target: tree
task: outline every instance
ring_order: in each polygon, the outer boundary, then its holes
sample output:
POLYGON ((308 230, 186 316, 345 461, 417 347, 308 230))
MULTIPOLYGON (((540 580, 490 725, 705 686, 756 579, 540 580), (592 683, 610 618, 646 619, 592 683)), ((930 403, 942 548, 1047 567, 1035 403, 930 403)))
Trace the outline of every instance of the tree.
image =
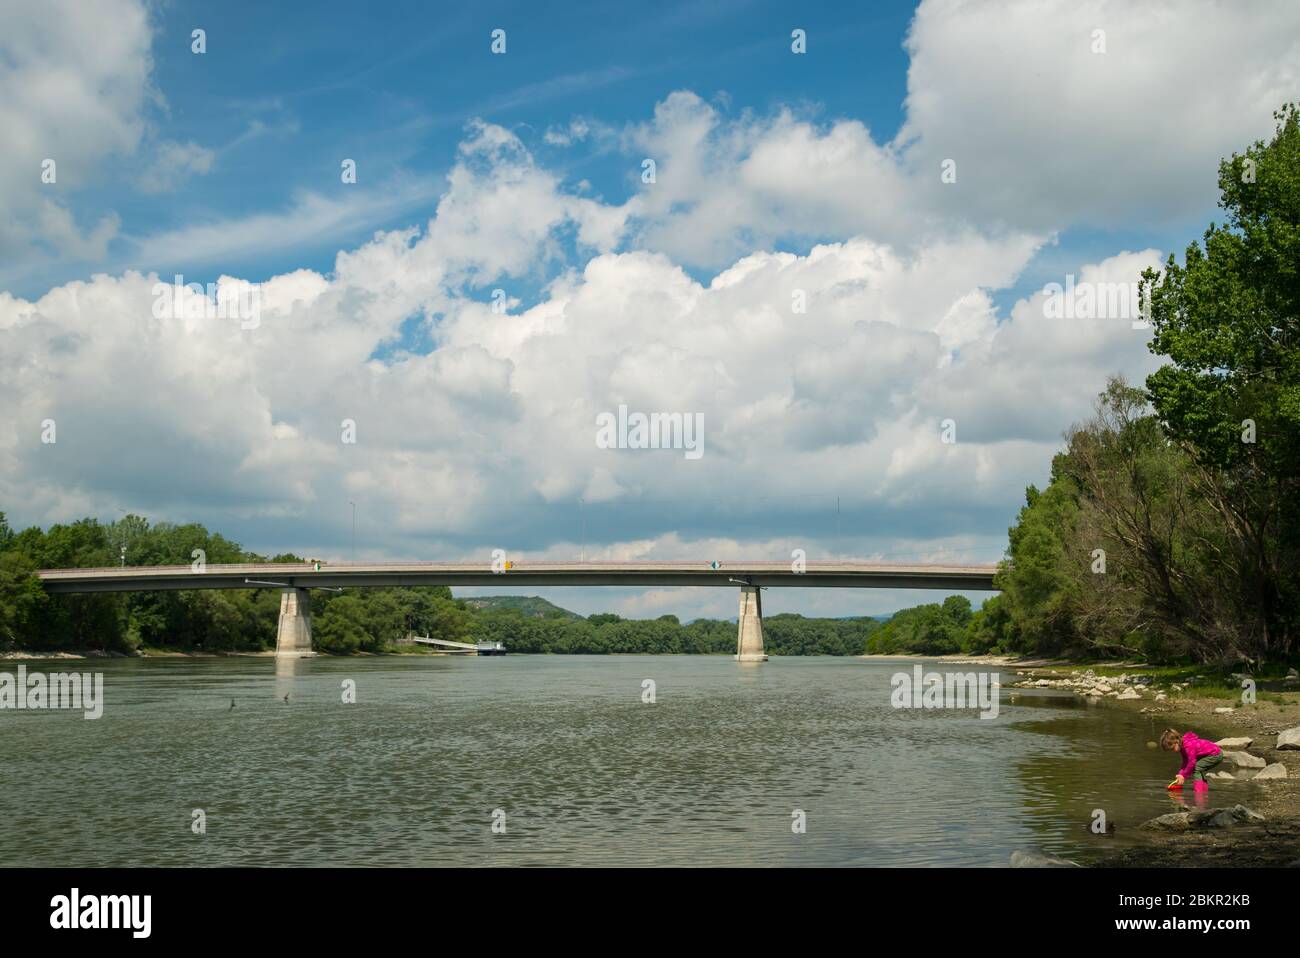
POLYGON ((338 654, 354 653, 374 643, 374 638, 367 627, 368 619, 363 602, 354 595, 344 594, 330 600, 319 615, 313 617, 313 641, 320 651, 338 654))
POLYGON ((52 603, 34 574, 37 566, 20 551, 0 551, 0 648, 14 648, 31 644, 31 640, 47 631, 43 626, 54 618, 52 603))
POLYGON ((1240 572, 1239 585, 1257 611, 1242 623, 1242 645, 1253 658, 1291 655, 1300 625, 1300 374, 1300 111, 1291 103, 1277 113, 1277 131, 1270 143, 1259 142, 1220 164, 1219 183, 1226 224, 1210 224, 1201 244, 1189 244, 1181 267, 1171 255, 1162 274, 1148 270, 1143 276, 1154 328, 1151 350, 1172 360, 1147 378, 1147 389, 1162 426, 1193 462, 1197 491, 1213 507, 1227 534, 1225 562, 1240 572))

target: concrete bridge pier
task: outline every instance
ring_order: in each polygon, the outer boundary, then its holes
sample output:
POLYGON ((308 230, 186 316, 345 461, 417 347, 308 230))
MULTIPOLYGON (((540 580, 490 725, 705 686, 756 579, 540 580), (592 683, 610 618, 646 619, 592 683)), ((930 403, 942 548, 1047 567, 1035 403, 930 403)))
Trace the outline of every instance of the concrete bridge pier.
POLYGON ((286 657, 310 655, 314 654, 312 647, 310 601, 309 590, 305 588, 285 587, 282 593, 277 639, 276 652, 277 657, 286 657))
POLYGON ((738 621, 738 642, 735 660, 739 662, 766 662, 768 658, 764 651, 762 625, 761 600, 761 591, 759 587, 751 586, 742 586, 741 590, 738 621))

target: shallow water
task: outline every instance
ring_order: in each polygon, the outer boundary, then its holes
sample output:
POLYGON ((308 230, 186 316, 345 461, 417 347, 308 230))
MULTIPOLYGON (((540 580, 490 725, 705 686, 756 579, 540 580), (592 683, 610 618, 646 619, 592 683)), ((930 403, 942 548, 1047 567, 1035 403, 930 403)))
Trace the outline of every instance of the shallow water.
POLYGON ((430 657, 92 660, 26 663, 28 670, 104 672, 104 717, 88 722, 77 712, 0 711, 0 865, 956 865, 1003 866, 1015 849, 1042 848, 1085 862, 1127 841, 1137 823, 1169 810, 1174 801, 1163 791, 1177 760, 1145 746, 1159 732, 1145 717, 1116 709, 1084 707, 1071 697, 1005 689, 997 719, 980 719, 975 711, 892 708, 890 676, 915 664, 826 657, 778 658, 757 666, 706 656, 512 656, 501 658, 430 657), (1087 829, 1097 808, 1117 827, 1116 837, 1097 837, 1087 829), (191 831, 194 809, 206 814, 206 835, 191 831), (356 682, 356 704, 342 703, 344 681, 356 682), (656 702, 642 703, 644 679, 655 681, 656 702), (793 811, 806 814, 806 833, 792 832, 793 811), (504 835, 491 830, 497 809, 504 811, 504 835))

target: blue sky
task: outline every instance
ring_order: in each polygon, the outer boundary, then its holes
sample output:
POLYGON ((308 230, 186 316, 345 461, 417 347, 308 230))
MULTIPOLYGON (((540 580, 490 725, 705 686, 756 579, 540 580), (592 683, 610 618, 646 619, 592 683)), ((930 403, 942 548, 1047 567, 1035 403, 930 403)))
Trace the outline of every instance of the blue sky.
MULTIPOLYGON (((217 153, 211 173, 187 182, 182 194, 142 194, 123 171, 107 169, 77 195, 78 208, 88 219, 112 210, 122 216, 124 241, 111 247, 115 260, 131 268, 183 273, 205 283, 224 271, 256 280, 300 267, 328 271, 338 250, 359 244, 376 229, 401 228, 432 207, 468 122, 480 118, 509 128, 569 181, 588 180, 594 193, 621 200, 629 194, 640 171, 621 156, 598 148, 582 155, 546 146, 544 132, 584 115, 614 125, 645 118, 654 102, 676 89, 694 89, 736 114, 798 104, 824 117, 853 116, 887 139, 898 130, 907 64, 901 45, 913 8, 903 3, 880 4, 845 23, 844 11, 859 5, 748 3, 634 5, 616 12, 608 3, 575 3, 544 11, 534 4, 478 4, 459 10, 447 4, 395 3, 376 10, 336 1, 313 5, 310 18, 289 5, 174 3, 158 9, 152 46, 154 83, 167 102, 151 111, 163 137, 203 145, 217 153), (360 186, 409 181, 427 184, 433 194, 394 210, 284 248, 195 259, 179 248, 142 259, 127 238, 284 209, 299 191, 340 192, 339 165, 343 157, 357 160, 360 186), (791 63, 789 33, 796 25, 811 32, 817 55, 791 63), (491 30, 507 29, 507 55, 490 55, 491 30), (191 32, 198 26, 207 32, 207 53, 191 53, 191 32)), ((29 294, 42 292, 40 284, 86 274, 62 267, 15 279, 10 288, 29 294)))
MULTIPOLYGON (((907 561, 995 561, 1027 484, 1044 482, 1053 453, 1112 373, 1140 381, 1158 361, 1124 316, 1050 323, 1041 292, 1048 282, 1131 283, 1215 218, 1217 160, 1271 129, 1270 113, 1297 86, 1294 11, 1282 4, 1232 14, 1214 3, 1003 6, 963 2, 842 4, 397 4, 106 3, 89 11, 61 0, 47 9, 0 12, 0 122, 11 134, 0 168, 0 398, 13 413, 0 432, 0 506, 20 525, 137 511, 157 519, 201 521, 256 549, 345 558, 351 544, 350 501, 358 501, 358 551, 368 558, 474 557, 503 546, 522 556, 783 557, 790 552, 907 561), (619 405, 703 415, 707 455, 693 462, 670 450, 605 450, 592 441, 594 417, 619 405), (252 283, 263 306, 256 327, 157 316, 155 282, 252 283), (46 418, 60 423, 57 448, 36 440, 46 418), (1186 62, 1216 62, 1216 76, 1187 76, 1186 62), (44 160, 58 160, 57 183, 40 182, 44 160), (959 426, 954 446, 938 440, 946 418, 959 426), (358 444, 339 440, 342 422, 358 423, 358 444), (510 303, 504 316, 489 309, 496 288, 510 303), (195 28, 206 31, 206 53, 190 51, 195 28), (356 183, 341 182, 343 160, 356 161, 356 183), (489 49, 496 28, 506 30, 506 53, 489 49), (793 29, 806 31, 806 53, 791 50, 793 29), (644 159, 657 161, 657 181, 642 181, 644 159)), ((732 595, 576 590, 548 596, 579 611, 734 615, 732 595)), ((768 609, 844 614, 888 612, 917 594, 773 595, 768 609)))

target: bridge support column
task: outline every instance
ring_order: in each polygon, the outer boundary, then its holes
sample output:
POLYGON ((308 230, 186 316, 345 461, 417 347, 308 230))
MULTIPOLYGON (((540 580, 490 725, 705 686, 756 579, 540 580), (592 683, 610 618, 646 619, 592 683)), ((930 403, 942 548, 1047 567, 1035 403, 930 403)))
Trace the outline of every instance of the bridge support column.
POLYGON ((310 603, 309 589, 289 587, 283 590, 282 595, 277 636, 276 656, 300 656, 313 654, 312 645, 310 603))
POLYGON ((764 662, 769 657, 764 653, 760 587, 742 586, 741 590, 738 623, 738 642, 735 660, 741 662, 764 662))

